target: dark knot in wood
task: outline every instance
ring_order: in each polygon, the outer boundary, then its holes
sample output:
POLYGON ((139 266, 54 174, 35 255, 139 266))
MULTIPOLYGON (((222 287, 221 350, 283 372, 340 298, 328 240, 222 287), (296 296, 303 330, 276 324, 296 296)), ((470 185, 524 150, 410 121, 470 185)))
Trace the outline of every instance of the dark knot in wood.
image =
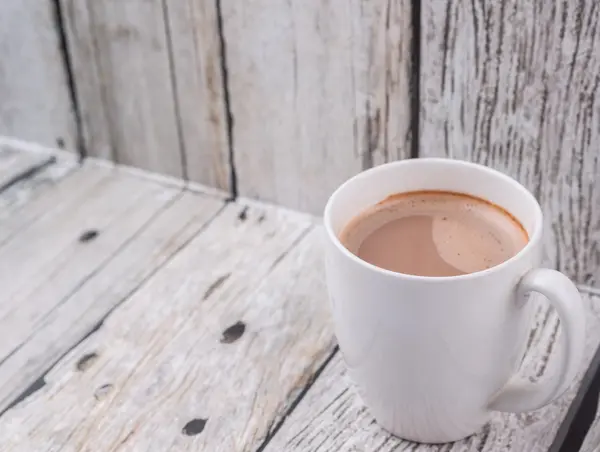
POLYGON ((236 341, 244 334, 246 326, 244 322, 239 321, 224 330, 220 342, 223 343, 228 344, 232 343, 236 341))
POLYGON ((190 421, 183 427, 182 432, 185 435, 190 436, 194 436, 200 433, 204 430, 207 420, 207 419, 196 418, 190 421))
POLYGON ((98 354, 94 352, 87 354, 80 358, 76 365, 77 370, 82 372, 85 371, 92 366, 95 361, 98 357, 98 354))
POLYGON ((99 234, 100 233, 96 230, 87 230, 81 234, 79 238, 79 242, 84 243, 88 242, 96 238, 99 234))

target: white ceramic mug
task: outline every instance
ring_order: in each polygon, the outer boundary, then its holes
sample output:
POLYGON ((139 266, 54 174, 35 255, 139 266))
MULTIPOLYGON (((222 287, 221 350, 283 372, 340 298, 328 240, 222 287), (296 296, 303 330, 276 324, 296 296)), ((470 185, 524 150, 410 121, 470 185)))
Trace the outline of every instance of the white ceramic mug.
POLYGON ((357 384, 364 401, 381 426, 400 437, 419 442, 436 443, 458 440, 475 432, 486 423, 492 410, 519 412, 537 409, 557 398, 567 389, 578 371, 583 354, 585 333, 584 309, 577 288, 567 277, 556 271, 540 268, 543 224, 541 208, 531 193, 510 177, 481 165, 449 159, 412 159, 382 165, 358 174, 339 187, 330 198, 325 209, 324 220, 327 233, 326 270, 337 338, 351 377, 357 384), (424 277, 401 274, 377 267, 362 260, 350 252, 340 243, 338 236, 344 226, 361 211, 392 194, 416 190, 442 190, 469 194, 489 201, 504 208, 520 221, 530 235, 529 243, 516 255, 500 265, 479 272, 452 277, 424 277), (562 324, 558 372, 534 384, 517 376, 531 325, 532 305, 527 296, 531 291, 543 294, 558 313, 562 324))

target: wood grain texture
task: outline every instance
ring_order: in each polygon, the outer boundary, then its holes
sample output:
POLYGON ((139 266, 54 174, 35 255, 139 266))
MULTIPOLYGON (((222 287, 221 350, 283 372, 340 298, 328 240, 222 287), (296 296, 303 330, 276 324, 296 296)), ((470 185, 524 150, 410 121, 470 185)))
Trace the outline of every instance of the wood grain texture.
POLYGON ((216 1, 194 0, 166 0, 167 19, 170 32, 175 88, 175 94, 179 108, 179 116, 185 160, 184 174, 187 179, 213 187, 228 191, 232 189, 229 152, 228 130, 223 82, 221 44, 219 36, 216 1))
POLYGON ((45 155, 38 153, 30 153, 11 148, 0 144, 0 193, 12 185, 19 180, 38 169, 50 163, 54 158, 50 155, 45 155))
MULTIPOLYGON (((0 285, 2 289, 0 296, 0 361, 12 355, 35 330, 44 322, 45 318, 97 271, 109 263, 114 254, 147 224, 165 204, 172 200, 178 192, 138 178, 123 177, 118 170, 94 168, 94 173, 105 173, 95 181, 93 177, 87 177, 71 191, 60 190, 63 195, 56 203, 52 192, 32 207, 42 209, 36 214, 26 210, 22 213, 35 220, 20 225, 19 230, 3 243, 0 249, 0 285), (82 240, 83 234, 93 230, 97 236, 90 240, 82 240)), ((72 178, 64 181, 72 183, 72 178)))
POLYGON ((597 95, 600 81, 600 56, 596 50, 600 17, 600 4, 592 0, 572 2, 535 0, 531 2, 503 1, 468 2, 452 0, 445 2, 424 2, 422 11, 421 152, 422 156, 445 156, 471 160, 497 168, 520 180, 539 198, 545 211, 548 232, 546 236, 549 259, 557 267, 581 283, 597 284, 600 276, 600 187, 597 176, 600 172, 600 155, 595 144, 600 136, 600 99, 597 95))
MULTIPOLYGON (((22 210, 26 204, 37 199, 78 168, 76 158, 60 158, 46 165, 47 156, 42 156, 41 165, 38 170, 26 177, 14 178, 12 183, 0 192, 0 244, 17 230, 19 224, 25 224, 29 220, 21 215, 22 210)), ((38 157, 25 157, 33 159, 37 167, 38 157)), ((9 176, 4 180, 11 180, 9 176)), ((0 161, 2 155, 0 150, 0 161)))
POLYGON ((110 159, 125 164, 178 177, 183 177, 183 166, 172 83, 166 23, 161 0, 61 0, 69 50, 71 55, 76 82, 75 87, 81 110, 84 141, 89 155, 110 159))
POLYGON ((320 214, 328 196, 343 181, 361 170, 386 161, 409 156, 409 84, 411 31, 410 22, 410 0, 383 1, 311 2, 292 0, 286 2, 221 0, 232 116, 234 157, 240 195, 270 201, 290 207, 320 214))
POLYGON ((323 278, 320 229, 311 229, 312 220, 303 215, 267 207, 245 207, 229 204, 214 221, 105 320, 99 330, 79 345, 45 375, 45 386, 5 413, 0 420, 1 450, 135 450, 158 451, 175 450, 254 451, 307 383, 333 345, 323 278), (245 325, 240 338, 239 321, 245 325))
MULTIPOLYGON (((180 193, 171 201, 166 203, 162 209, 117 251, 114 256, 95 268, 88 277, 79 281, 76 288, 66 295, 56 294, 54 299, 55 307, 49 311, 17 348, 0 365, 0 412, 69 350, 102 322, 104 318, 176 253, 210 221, 223 205, 221 201, 205 196, 189 193, 180 193)), ((86 260, 78 263, 74 258, 73 263, 81 267, 90 267, 94 265, 96 250, 94 255, 87 255, 86 260)), ((39 292, 33 296, 37 299, 43 294, 39 292)), ((127 215, 124 220, 131 221, 131 215, 127 215)))
MULTIPOLYGON (((295 451, 318 452, 358 452, 425 451, 464 452, 470 451, 487 452, 511 451, 546 452, 576 390, 575 386, 556 402, 538 411, 518 415, 494 413, 492 420, 480 433, 458 442, 437 446, 420 445, 396 439, 378 427, 374 420, 358 398, 352 385, 348 380, 341 353, 338 353, 331 363, 307 393, 296 409, 286 420, 278 434, 269 444, 264 452, 295 451)), ((530 348, 523 362, 524 375, 534 381, 556 371, 556 351, 554 346, 557 337, 558 323, 556 315, 544 309, 539 309, 531 340, 530 348)), ((584 299, 588 313, 588 326, 585 362, 580 373, 581 378, 600 341, 600 296, 585 294, 584 299)))
POLYGON ((75 149, 77 136, 64 62, 60 49, 60 40, 52 1, 23 0, 18 2, 8 1, 0 2, 0 93, 0 134, 42 143, 47 146, 58 146, 71 150, 75 149))
POLYGON ((86 163, 78 171, 72 172, 62 180, 61 173, 63 169, 61 164, 58 168, 58 182, 50 175, 50 184, 38 188, 33 178, 23 182, 22 187, 12 187, 2 193, 2 198, 6 198, 8 193, 14 188, 16 192, 15 197, 21 197, 23 201, 19 202, 18 210, 7 208, 2 214, 0 225, 0 246, 4 245, 26 229, 44 218, 55 210, 59 212, 71 203, 78 203, 83 204, 88 193, 98 184, 107 177, 110 169, 102 169, 98 170, 92 165, 86 163))

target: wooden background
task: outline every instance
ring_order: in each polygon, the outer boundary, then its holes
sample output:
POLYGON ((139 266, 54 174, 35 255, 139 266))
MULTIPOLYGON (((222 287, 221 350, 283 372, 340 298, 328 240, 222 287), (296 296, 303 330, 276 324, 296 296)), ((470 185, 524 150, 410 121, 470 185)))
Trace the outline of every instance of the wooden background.
POLYGON ((596 97, 600 76, 597 30, 600 6, 595 0, 501 0, 427 0, 332 0, 317 2, 292 0, 24 0, 0 3, 0 135, 71 150, 85 156, 99 157, 215 187, 240 197, 256 198, 319 214, 330 192, 342 181, 361 170, 390 160, 422 156, 445 156, 472 160, 498 168, 525 183, 540 200, 547 214, 547 261, 583 284, 594 285, 600 278, 600 200, 599 163, 600 105, 596 97))

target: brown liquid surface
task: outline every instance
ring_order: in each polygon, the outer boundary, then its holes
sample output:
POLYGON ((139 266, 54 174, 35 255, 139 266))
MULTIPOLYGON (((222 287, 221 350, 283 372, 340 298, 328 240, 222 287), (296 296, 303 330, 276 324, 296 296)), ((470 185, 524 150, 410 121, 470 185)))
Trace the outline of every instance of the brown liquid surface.
POLYGON ((340 240, 347 249, 365 261, 382 268, 400 273, 423 276, 454 276, 477 272, 497 265, 516 255, 528 242, 528 236, 521 224, 503 209, 479 198, 451 192, 421 191, 394 195, 367 209, 349 222, 340 234, 340 240))

